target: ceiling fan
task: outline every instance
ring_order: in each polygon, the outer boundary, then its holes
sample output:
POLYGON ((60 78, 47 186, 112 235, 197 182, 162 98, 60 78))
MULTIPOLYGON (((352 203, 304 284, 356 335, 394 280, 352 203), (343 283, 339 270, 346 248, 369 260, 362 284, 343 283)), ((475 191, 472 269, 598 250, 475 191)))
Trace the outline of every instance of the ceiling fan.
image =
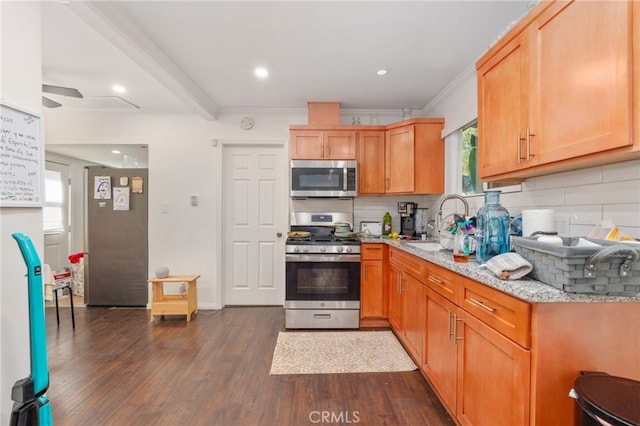
MULTIPOLYGON (((83 98, 83 96, 77 89, 73 88, 43 84, 42 86, 42 90, 44 93, 48 93, 65 96, 77 98, 83 98)), ((42 95, 42 105, 48 108, 57 108, 63 105, 59 103, 42 95)))

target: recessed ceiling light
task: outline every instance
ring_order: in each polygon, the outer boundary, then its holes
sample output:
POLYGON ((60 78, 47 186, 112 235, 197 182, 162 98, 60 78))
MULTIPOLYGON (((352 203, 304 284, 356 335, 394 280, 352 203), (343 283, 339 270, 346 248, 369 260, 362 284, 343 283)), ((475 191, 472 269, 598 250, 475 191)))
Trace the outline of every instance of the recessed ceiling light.
POLYGON ((112 150, 111 152, 114 154, 119 154, 122 152, 118 150, 112 150))
POLYGON ((387 74, 388 72, 388 70, 386 69, 380 69, 376 71, 376 75, 381 76, 383 76, 387 74))
POLYGON ((263 67, 257 67, 254 72, 257 77, 260 78, 265 78, 267 77, 269 73, 267 69, 263 67))
POLYGON ((121 85, 113 85, 112 88, 113 91, 117 93, 125 93, 126 91, 125 87, 124 87, 121 85))

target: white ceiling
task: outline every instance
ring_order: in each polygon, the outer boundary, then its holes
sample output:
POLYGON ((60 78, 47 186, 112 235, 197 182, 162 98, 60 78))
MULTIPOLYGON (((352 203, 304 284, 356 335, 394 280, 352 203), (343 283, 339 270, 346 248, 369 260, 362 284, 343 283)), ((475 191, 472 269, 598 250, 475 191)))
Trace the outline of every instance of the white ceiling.
POLYGON ((94 2, 73 0, 70 4, 46 0, 42 6, 43 83, 77 88, 84 95, 83 99, 46 95, 64 105, 55 112, 83 109, 124 111, 134 113, 196 113, 210 120, 224 112, 263 109, 305 109, 307 101, 340 101, 343 109, 364 110, 398 110, 407 107, 420 111, 460 74, 469 68, 502 32, 525 13, 530 5, 527 0, 496 1, 107 1, 94 2), (257 65, 267 67, 271 73, 266 80, 258 80, 252 72, 257 65), (116 83, 127 87, 127 92, 121 95, 111 92, 111 86, 116 83), (389 69, 388 75, 379 78, 374 72, 380 68, 389 69))

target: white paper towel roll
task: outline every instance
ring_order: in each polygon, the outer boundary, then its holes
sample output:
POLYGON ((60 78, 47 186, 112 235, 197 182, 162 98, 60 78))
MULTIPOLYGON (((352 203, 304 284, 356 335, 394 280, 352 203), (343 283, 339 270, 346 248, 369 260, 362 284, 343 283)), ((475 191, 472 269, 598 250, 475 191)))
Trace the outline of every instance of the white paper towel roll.
POLYGON ((522 220, 523 236, 529 236, 535 232, 555 232, 554 219, 554 211, 551 209, 537 209, 533 210, 522 210, 522 220))

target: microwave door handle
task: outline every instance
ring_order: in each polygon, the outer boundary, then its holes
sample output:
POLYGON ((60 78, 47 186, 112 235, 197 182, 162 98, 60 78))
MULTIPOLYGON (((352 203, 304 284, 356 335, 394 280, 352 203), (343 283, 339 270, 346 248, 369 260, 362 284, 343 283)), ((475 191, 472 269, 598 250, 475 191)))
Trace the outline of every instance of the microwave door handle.
POLYGON ((344 167, 343 170, 343 191, 347 191, 348 189, 348 167, 344 167))

